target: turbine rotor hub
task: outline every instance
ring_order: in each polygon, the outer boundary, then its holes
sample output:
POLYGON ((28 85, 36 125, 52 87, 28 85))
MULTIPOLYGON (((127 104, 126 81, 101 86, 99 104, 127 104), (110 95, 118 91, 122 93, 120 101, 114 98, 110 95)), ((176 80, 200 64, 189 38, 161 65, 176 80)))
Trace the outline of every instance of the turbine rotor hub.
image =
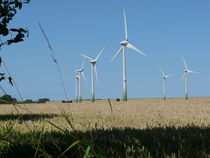
POLYGON ((96 62, 97 61, 93 60, 89 62, 92 64, 95 64, 96 62))
POLYGON ((83 69, 78 69, 77 72, 83 72, 83 69))
POLYGON ((123 40, 125 41, 121 41, 120 44, 123 46, 127 46, 128 42, 127 40, 123 40))

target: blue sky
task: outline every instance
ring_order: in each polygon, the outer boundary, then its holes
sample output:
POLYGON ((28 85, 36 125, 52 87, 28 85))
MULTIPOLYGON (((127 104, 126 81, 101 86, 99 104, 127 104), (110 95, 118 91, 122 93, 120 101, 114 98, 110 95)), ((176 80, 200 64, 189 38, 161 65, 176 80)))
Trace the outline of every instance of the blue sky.
MULTIPOLYGON (((190 74, 189 81, 189 95, 193 97, 208 96, 210 95, 210 22, 210 1, 206 0, 201 1, 195 0, 157 0, 134 0, 130 1, 120 0, 112 0, 100 1, 94 0, 84 1, 62 0, 58 1, 46 0, 32 0, 30 4, 25 6, 18 13, 12 22, 10 26, 27 27, 30 32, 30 37, 21 43, 3 47, 1 50, 1 55, 9 68, 24 98, 38 99, 46 96, 52 100, 65 100, 64 94, 55 64, 51 60, 46 42, 36 22, 40 22, 44 28, 49 38, 54 50, 62 71, 69 99, 75 99, 75 81, 74 77, 75 73, 76 65, 80 66, 82 63, 81 53, 85 54, 92 57, 96 56, 101 48, 105 45, 105 50, 97 64, 99 79, 99 84, 96 84, 96 98, 121 98, 122 94, 122 55, 118 56, 114 62, 110 62, 112 56, 116 53, 120 46, 120 41, 124 40, 123 8, 125 9, 127 18, 129 41, 138 48, 147 54, 150 58, 146 58, 135 52, 127 49, 127 70, 128 98, 151 98, 162 97, 162 79, 158 67, 162 67, 167 73, 174 74, 168 80, 167 84, 169 97, 184 97, 184 83, 179 81, 183 72, 184 66, 181 57, 184 56, 190 69, 200 72, 198 75, 190 74)), ((86 86, 83 81, 83 97, 89 99, 91 94, 90 75, 90 64, 86 61, 84 71, 88 82, 86 86)), ((2 85, 8 93, 18 98, 16 90, 5 82, 2 85)))

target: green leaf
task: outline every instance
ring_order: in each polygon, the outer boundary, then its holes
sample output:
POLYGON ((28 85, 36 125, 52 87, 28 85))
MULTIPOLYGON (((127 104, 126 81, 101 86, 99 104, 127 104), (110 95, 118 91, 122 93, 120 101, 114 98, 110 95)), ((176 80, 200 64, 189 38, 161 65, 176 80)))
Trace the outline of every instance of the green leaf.
POLYGON ((9 34, 9 30, 3 25, 0 24, 0 35, 3 34, 1 35, 5 36, 9 34))
POLYGON ((91 148, 92 147, 88 146, 85 152, 85 154, 83 158, 88 158, 89 157, 89 153, 91 148))
POLYGON ((78 140, 76 141, 69 146, 64 152, 60 154, 57 158, 60 158, 62 156, 68 151, 76 145, 80 143, 80 140, 78 140))
POLYGON ((10 31, 17 32, 19 32, 19 29, 12 28, 11 30, 10 28, 10 31))
POLYGON ((34 157, 35 158, 36 158, 38 153, 39 147, 41 143, 41 140, 45 132, 44 131, 44 126, 43 126, 39 136, 39 138, 36 150, 34 157))
POLYGON ((45 119, 44 120, 56 128, 63 132, 64 132, 66 131, 53 123, 45 119))

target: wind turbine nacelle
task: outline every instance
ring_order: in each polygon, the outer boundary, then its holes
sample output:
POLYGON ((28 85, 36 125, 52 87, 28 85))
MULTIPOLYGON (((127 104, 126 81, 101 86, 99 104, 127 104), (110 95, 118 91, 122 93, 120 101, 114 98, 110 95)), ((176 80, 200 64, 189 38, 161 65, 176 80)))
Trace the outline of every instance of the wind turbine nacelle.
POLYGON ((120 44, 123 46, 127 46, 128 42, 127 40, 123 40, 125 41, 121 41, 120 44))
POLYGON ((79 70, 75 70, 78 72, 83 72, 83 69, 77 69, 79 70))
POLYGON ((91 60, 90 62, 91 64, 95 64, 96 62, 96 60, 91 60))

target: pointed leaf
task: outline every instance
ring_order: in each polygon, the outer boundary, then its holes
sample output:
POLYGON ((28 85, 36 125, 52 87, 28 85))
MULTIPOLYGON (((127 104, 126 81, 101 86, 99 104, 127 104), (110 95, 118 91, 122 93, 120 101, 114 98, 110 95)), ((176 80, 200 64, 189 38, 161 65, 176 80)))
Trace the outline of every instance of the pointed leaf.
POLYGON ((59 158, 62 156, 68 151, 75 146, 80 143, 80 140, 76 140, 78 141, 73 142, 65 151, 61 153, 58 157, 59 158))

